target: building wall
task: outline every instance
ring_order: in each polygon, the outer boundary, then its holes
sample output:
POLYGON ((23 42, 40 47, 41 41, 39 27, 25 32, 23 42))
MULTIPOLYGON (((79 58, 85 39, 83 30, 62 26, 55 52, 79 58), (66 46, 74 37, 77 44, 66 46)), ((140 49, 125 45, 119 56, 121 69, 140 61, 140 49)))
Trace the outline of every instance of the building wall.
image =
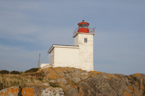
POLYGON ((75 44, 78 44, 79 46, 79 64, 81 68, 85 70, 90 71, 94 70, 93 63, 93 34, 89 33, 80 33, 74 38, 75 44), (84 42, 84 38, 87 38, 87 43, 84 42))
POLYGON ((54 48, 51 52, 50 54, 49 52, 49 64, 54 64, 54 50, 55 50, 54 48))
POLYGON ((41 63, 40 68, 42 69, 47 68, 52 66, 48 63, 41 63))
POLYGON ((60 48, 62 47, 58 48, 60 47, 55 47, 55 52, 54 59, 55 57, 54 61, 54 65, 52 66, 57 67, 74 67, 78 68, 79 67, 78 62, 79 64, 79 48, 78 47, 76 48, 72 48, 74 47, 70 48, 66 47, 67 48, 60 48))
POLYGON ((94 69, 93 64, 93 35, 95 34, 89 33, 78 33, 74 38, 74 45, 79 45, 77 46, 71 46, 53 45, 52 50, 49 54, 49 64, 52 64, 53 67, 71 67, 80 68, 84 70, 91 71, 95 70, 94 69), (85 44, 84 39, 85 38, 87 38, 87 42, 85 44))
POLYGON ((74 39, 74 45, 78 45, 78 34, 74 39))
POLYGON ((47 63, 41 63, 40 67, 42 68, 43 67, 49 64, 47 63))

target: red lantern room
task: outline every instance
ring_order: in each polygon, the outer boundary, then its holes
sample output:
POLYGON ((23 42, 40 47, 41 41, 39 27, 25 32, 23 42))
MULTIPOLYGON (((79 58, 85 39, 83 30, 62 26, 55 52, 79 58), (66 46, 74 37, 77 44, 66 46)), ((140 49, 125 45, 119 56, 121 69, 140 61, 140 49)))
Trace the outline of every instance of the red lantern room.
POLYGON ((83 21, 85 20, 82 20, 82 22, 78 23, 79 28, 78 29, 78 33, 89 33, 89 27, 88 29, 89 23, 83 21))

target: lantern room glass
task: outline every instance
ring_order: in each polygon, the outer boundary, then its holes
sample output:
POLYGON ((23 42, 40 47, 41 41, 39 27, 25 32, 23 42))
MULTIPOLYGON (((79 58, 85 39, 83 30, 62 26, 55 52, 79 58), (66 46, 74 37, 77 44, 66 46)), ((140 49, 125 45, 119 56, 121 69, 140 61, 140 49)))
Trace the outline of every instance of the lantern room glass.
POLYGON ((88 25, 86 24, 81 24, 80 23, 79 28, 88 28, 88 25))
POLYGON ((81 24, 80 23, 79 28, 83 28, 83 25, 81 24))
POLYGON ((87 24, 83 24, 83 28, 88 28, 88 25, 87 24))

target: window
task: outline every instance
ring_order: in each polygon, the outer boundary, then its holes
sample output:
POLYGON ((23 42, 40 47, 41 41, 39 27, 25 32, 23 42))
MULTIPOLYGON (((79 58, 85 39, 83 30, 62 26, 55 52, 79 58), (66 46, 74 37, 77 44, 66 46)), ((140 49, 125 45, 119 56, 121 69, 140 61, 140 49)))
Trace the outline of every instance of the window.
POLYGON ((87 28, 89 26, 87 24, 83 24, 83 28, 87 28))
POLYGON ((84 38, 84 43, 87 43, 87 38, 84 38))
POLYGON ((83 26, 84 25, 80 24, 79 27, 82 28, 83 26))

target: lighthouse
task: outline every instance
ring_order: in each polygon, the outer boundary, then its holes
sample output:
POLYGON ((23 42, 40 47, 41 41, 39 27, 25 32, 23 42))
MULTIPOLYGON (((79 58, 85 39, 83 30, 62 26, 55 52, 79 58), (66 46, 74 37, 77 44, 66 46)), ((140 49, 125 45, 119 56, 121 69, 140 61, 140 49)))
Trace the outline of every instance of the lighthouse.
POLYGON ((74 45, 78 45, 79 47, 79 60, 80 66, 81 68, 89 71, 94 70, 93 63, 93 35, 95 35, 95 28, 88 28, 89 24, 90 23, 84 22, 84 20, 81 21, 83 22, 78 23, 78 29, 74 32, 73 36, 74 40, 74 45))
POLYGON ((49 57, 49 64, 41 64, 41 66, 40 66, 42 69, 48 67, 70 67, 79 68, 83 70, 89 71, 93 71, 94 70, 93 63, 93 36, 95 33, 95 28, 89 28, 89 23, 82 20, 82 22, 78 23, 78 28, 73 32, 74 44, 75 45, 62 45, 58 44, 52 45, 48 51, 49 57))

